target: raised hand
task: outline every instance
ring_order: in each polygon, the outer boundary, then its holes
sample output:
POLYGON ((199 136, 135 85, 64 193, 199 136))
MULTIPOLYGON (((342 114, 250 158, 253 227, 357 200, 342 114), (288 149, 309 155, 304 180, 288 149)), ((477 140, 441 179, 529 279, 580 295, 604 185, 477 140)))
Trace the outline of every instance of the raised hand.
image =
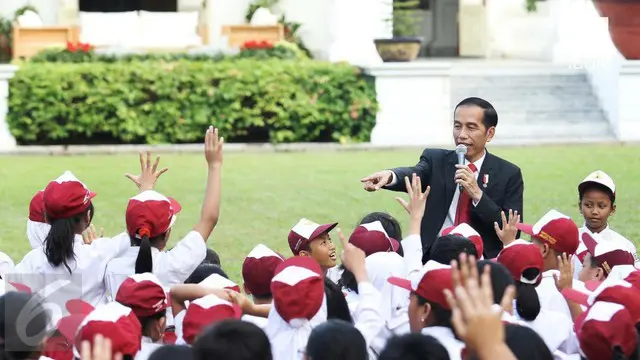
POLYGON ((422 217, 426 208, 427 199, 430 192, 430 186, 427 186, 426 190, 422 192, 421 178, 414 173, 410 181, 408 176, 404 179, 408 196, 409 194, 409 202, 399 197, 395 198, 409 215, 422 217))
POLYGON ((501 212, 502 222, 502 229, 497 222, 494 222, 494 228, 497 235, 505 247, 506 246, 516 240, 518 229, 516 228, 516 224, 520 223, 520 216, 517 211, 509 210, 509 217, 508 222, 504 211, 501 212))
POLYGON ((158 170, 158 166, 160 161, 160 156, 157 156, 154 163, 151 162, 151 152, 147 151, 145 156, 143 152, 140 152, 140 175, 133 175, 127 172, 125 176, 135 183, 140 190, 140 191, 153 190, 157 181, 161 175, 168 171, 167 167, 158 170))
POLYGON ((123 357, 122 354, 112 354, 112 344, 110 339, 106 338, 99 334, 97 334, 94 339, 92 347, 90 342, 86 340, 82 342, 81 347, 81 360, 122 360, 123 357))
POLYGON ((478 271, 474 256, 468 257, 464 253, 460 258, 460 270, 458 270, 458 264, 455 260, 451 262, 454 292, 445 289, 445 295, 452 310, 452 324, 457 334, 466 344, 479 355, 495 348, 504 347, 504 326, 502 322, 502 306, 512 303, 515 293, 515 289, 512 285, 506 289, 500 305, 494 304, 493 299, 493 293, 490 274, 490 267, 486 265, 478 283, 478 271))
POLYGON ((378 190, 382 187, 386 185, 392 180, 393 174, 391 170, 384 170, 375 173, 363 178, 360 180, 363 186, 366 191, 373 192, 378 190))
POLYGON ((214 129, 212 125, 206 130, 205 141, 205 157, 209 165, 221 165, 223 161, 223 150, 224 138, 219 136, 217 127, 214 129))
POLYGON ((565 253, 564 252, 561 256, 557 256, 560 274, 558 275, 554 274, 554 277, 557 290, 560 292, 565 289, 572 288, 573 282, 573 271, 574 273, 572 258, 565 253))
POLYGON ((104 228, 102 227, 99 234, 96 231, 95 227, 92 223, 82 234, 82 236, 84 244, 90 245, 95 239, 102 238, 104 233, 104 228))

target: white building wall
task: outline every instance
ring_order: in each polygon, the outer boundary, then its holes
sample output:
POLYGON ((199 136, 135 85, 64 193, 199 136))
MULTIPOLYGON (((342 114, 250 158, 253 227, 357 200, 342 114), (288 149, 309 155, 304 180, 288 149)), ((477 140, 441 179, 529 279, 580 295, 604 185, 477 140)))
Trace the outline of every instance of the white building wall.
POLYGON ((45 25, 56 25, 58 22, 59 5, 62 0, 0 0, 0 16, 7 18, 12 19, 16 10, 25 5, 32 5, 37 9, 45 25))

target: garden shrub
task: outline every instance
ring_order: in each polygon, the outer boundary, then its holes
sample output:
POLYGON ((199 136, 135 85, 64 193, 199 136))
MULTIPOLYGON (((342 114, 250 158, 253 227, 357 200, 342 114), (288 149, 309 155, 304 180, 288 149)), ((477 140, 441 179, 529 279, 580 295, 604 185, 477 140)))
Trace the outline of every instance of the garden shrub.
POLYGON ((10 81, 9 111, 7 119, 11 132, 20 144, 169 143, 187 143, 200 142, 205 128, 211 124, 218 127, 227 140, 238 142, 299 142, 368 141, 373 127, 378 106, 376 101, 373 81, 360 73, 359 69, 346 64, 335 64, 310 60, 298 61, 271 59, 237 59, 217 62, 191 61, 141 61, 106 63, 25 63, 10 81))

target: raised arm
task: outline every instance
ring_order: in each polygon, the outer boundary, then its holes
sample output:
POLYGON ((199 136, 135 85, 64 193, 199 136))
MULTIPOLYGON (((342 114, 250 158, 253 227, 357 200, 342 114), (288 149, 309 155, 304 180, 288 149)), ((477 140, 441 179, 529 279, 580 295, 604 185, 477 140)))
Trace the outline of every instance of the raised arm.
POLYGON ((406 192, 404 180, 405 176, 411 178, 414 173, 420 177, 424 191, 429 184, 429 181, 432 167, 430 158, 427 154, 427 150, 425 150, 421 156, 418 163, 412 167, 401 167, 388 170, 383 170, 370 175, 360 180, 362 181, 365 191, 376 191, 382 188, 393 191, 406 192))
POLYGON ((208 171, 207 184, 200 219, 194 228, 203 238, 206 241, 219 220, 219 215, 221 192, 221 176, 223 157, 223 149, 224 139, 218 137, 218 130, 210 126, 206 133, 205 140, 205 156, 208 166, 208 171))

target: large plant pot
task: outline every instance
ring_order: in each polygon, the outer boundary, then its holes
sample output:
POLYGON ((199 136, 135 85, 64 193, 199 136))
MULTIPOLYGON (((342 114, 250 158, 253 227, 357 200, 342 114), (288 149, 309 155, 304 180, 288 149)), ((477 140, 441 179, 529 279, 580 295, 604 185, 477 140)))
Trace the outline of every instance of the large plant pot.
POLYGON ((633 60, 640 60, 640 1, 636 0, 594 0, 594 5, 602 17, 608 18, 611 39, 618 50, 626 59, 633 60))
POLYGON ((419 54, 422 42, 422 38, 416 37, 397 37, 399 38, 383 39, 375 39, 374 42, 378 53, 384 62, 406 62, 415 60, 419 54))

